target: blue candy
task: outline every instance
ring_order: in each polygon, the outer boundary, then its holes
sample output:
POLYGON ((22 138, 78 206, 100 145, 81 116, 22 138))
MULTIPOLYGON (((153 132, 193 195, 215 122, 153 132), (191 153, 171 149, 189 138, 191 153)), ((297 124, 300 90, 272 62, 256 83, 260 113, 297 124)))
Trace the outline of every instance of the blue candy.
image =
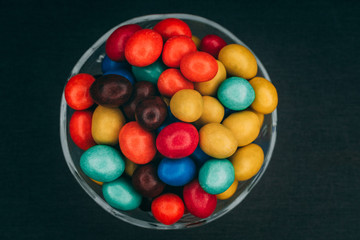
POLYGON ((125 61, 118 62, 111 60, 106 54, 104 58, 102 61, 101 68, 102 68, 102 72, 105 73, 109 71, 120 69, 128 69, 130 68, 130 64, 129 63, 125 61))
POLYGON ((197 147, 190 157, 194 160, 195 160, 196 163, 200 168, 208 159, 212 158, 205 153, 203 151, 200 147, 199 144, 197 147))
POLYGON ((183 186, 190 182, 195 177, 196 171, 196 166, 192 159, 188 157, 184 157, 186 158, 176 159, 172 159, 166 158, 162 159, 158 167, 158 176, 160 180, 167 184, 171 186, 183 186))

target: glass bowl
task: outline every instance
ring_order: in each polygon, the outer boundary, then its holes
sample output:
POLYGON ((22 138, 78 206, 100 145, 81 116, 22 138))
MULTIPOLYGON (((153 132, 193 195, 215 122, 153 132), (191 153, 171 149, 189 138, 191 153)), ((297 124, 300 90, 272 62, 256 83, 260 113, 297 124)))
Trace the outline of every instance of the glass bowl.
MULTIPOLYGON (((79 164, 79 160, 83 151, 76 146, 71 139, 68 127, 70 119, 74 111, 67 106, 63 93, 61 101, 60 116, 60 135, 61 143, 66 162, 71 172, 79 184, 85 191, 98 205, 117 218, 134 225, 141 227, 153 229, 181 229, 194 227, 203 225, 217 219, 233 209, 245 198, 260 179, 270 162, 276 139, 277 111, 265 116, 264 122, 259 135, 255 142, 262 147, 265 156, 263 165, 258 173, 250 180, 239 183, 236 193, 230 198, 226 200, 218 200, 218 204, 216 209, 212 215, 205 219, 196 218, 190 214, 186 214, 176 223, 172 225, 165 225, 158 222, 154 219, 150 212, 146 212, 139 209, 131 211, 121 211, 113 208, 103 199, 101 187, 89 179, 81 170, 79 164)), ((70 77, 79 73, 88 73, 94 75, 101 75, 101 63, 105 53, 105 43, 110 34, 118 27, 127 24, 138 24, 144 28, 151 28, 158 22, 163 19, 170 18, 178 18, 186 22, 190 27, 194 35, 201 38, 208 34, 215 34, 221 37, 228 43, 237 43, 247 47, 246 45, 228 30, 213 21, 198 16, 186 14, 157 14, 139 17, 128 20, 118 25, 111 29, 97 40, 83 55, 75 65, 71 73, 70 77)), ((258 66, 258 75, 271 81, 269 75, 261 62, 254 53, 257 60, 258 66)))

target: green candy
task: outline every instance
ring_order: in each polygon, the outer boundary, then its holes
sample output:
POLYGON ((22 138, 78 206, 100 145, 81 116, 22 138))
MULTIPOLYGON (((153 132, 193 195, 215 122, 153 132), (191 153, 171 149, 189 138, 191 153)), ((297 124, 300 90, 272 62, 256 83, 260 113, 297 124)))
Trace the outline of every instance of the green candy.
POLYGON ((199 172, 199 183, 202 188, 208 193, 214 195, 222 193, 228 189, 231 186, 235 179, 235 175, 233 166, 229 160, 225 159, 210 159, 205 162, 202 166, 199 172))
POLYGON ((217 93, 219 101, 226 107, 232 110, 238 111, 243 110, 247 108, 251 105, 255 98, 255 92, 253 88, 249 82, 245 79, 238 77, 230 77, 223 82, 220 86, 217 93))
POLYGON ((136 79, 136 81, 148 81, 156 85, 159 77, 161 74, 166 68, 166 66, 162 63, 163 62, 159 60, 150 65, 145 67, 140 67, 132 66, 132 71, 136 79))
POLYGON ((80 162, 80 166, 83 172, 89 177, 97 181, 102 182, 110 182, 116 179, 121 176, 125 169, 125 162, 123 158, 119 152, 115 149, 109 146, 105 145, 97 145, 90 148, 81 155, 80 162))
POLYGON ((123 177, 122 177, 114 181, 108 183, 104 183, 102 189, 103 195, 107 203, 111 206, 117 209, 126 211, 127 210, 131 210, 136 209, 140 205, 142 200, 142 196, 136 191, 129 180, 123 177))

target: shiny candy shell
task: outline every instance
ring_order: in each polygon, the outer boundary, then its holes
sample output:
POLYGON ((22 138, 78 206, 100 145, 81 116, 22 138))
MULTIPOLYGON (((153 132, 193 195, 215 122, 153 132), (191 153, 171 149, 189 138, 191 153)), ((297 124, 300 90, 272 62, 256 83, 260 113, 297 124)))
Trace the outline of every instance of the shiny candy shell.
POLYGON ((132 184, 137 191, 143 196, 150 198, 156 197, 162 193, 165 187, 165 183, 164 183, 158 178, 157 174, 157 170, 155 165, 151 163, 144 165, 138 167, 134 172, 132 176, 132 184))
POLYGON ((253 88, 256 96, 254 101, 251 105, 251 108, 260 113, 267 114, 268 114, 274 111, 277 106, 278 102, 278 96, 277 91, 273 84, 271 82, 264 78, 260 77, 255 77, 249 81, 253 88))
POLYGON ((171 193, 166 193, 156 198, 152 203, 151 207, 151 211, 154 217, 160 222, 166 225, 170 225, 176 223, 183 216, 185 209, 184 204, 180 197, 175 194, 171 193))
POLYGON ((175 93, 172 97, 170 101, 170 108, 173 115, 178 119, 185 122, 193 122, 199 119, 202 114, 203 110, 203 101, 202 97, 199 92, 196 91, 191 89, 184 89, 175 93))
POLYGON ((166 66, 159 60, 149 65, 144 67, 140 67, 132 66, 132 71, 136 79, 136 81, 140 82, 141 81, 148 81, 154 84, 157 84, 158 79, 161 74, 166 68, 166 66))
POLYGON ((97 144, 95 142, 93 139, 91 132, 92 117, 93 113, 91 111, 87 110, 83 110, 81 111, 75 111, 72 116, 69 123, 69 132, 71 137, 73 141, 80 149, 85 150, 97 144))
POLYGON ((161 181, 171 186, 183 186, 191 181, 195 177, 196 171, 196 166, 192 159, 188 157, 184 157, 186 158, 175 159, 163 158, 159 164, 157 173, 161 181))

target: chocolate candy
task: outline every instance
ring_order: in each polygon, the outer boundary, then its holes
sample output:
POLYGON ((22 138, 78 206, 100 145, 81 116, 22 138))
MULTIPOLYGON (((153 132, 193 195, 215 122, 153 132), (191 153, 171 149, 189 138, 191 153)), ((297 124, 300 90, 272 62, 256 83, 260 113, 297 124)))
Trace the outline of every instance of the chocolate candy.
POLYGON ((192 159, 188 157, 184 157, 186 158, 175 159, 163 158, 160 163, 158 167, 158 171, 157 172, 160 179, 160 180, 169 185, 174 186, 182 186, 186 184, 192 180, 195 176, 196 172, 196 166, 192 159))
POLYGON ((170 225, 175 223, 183 216, 184 212, 185 209, 184 204, 180 197, 174 194, 170 193, 166 193, 158 197, 152 202, 151 209, 153 216, 160 222, 166 225, 170 225))
POLYGON ((175 93, 171 99, 170 104, 170 108, 173 115, 180 120, 186 122, 193 122, 199 119, 202 114, 203 110, 203 101, 202 97, 197 91, 190 89, 184 89, 175 93))
POLYGON ((155 165, 150 163, 142 166, 139 166, 134 172, 132 176, 132 184, 137 191, 143 196, 146 197, 151 198, 155 197, 159 195, 163 192, 165 185, 163 182, 161 182, 157 175, 157 170, 155 165))
POLYGON ((111 75, 109 74, 119 75, 126 78, 128 80, 129 80, 132 85, 135 83, 135 79, 131 72, 126 69, 112 69, 114 70, 110 70, 104 73, 103 75, 111 75))
POLYGON ((167 116, 167 107, 163 100, 158 96, 150 96, 140 101, 136 107, 135 112, 136 119, 139 124, 146 130, 148 131, 152 131, 156 129, 161 126, 161 125, 165 120, 167 116))

